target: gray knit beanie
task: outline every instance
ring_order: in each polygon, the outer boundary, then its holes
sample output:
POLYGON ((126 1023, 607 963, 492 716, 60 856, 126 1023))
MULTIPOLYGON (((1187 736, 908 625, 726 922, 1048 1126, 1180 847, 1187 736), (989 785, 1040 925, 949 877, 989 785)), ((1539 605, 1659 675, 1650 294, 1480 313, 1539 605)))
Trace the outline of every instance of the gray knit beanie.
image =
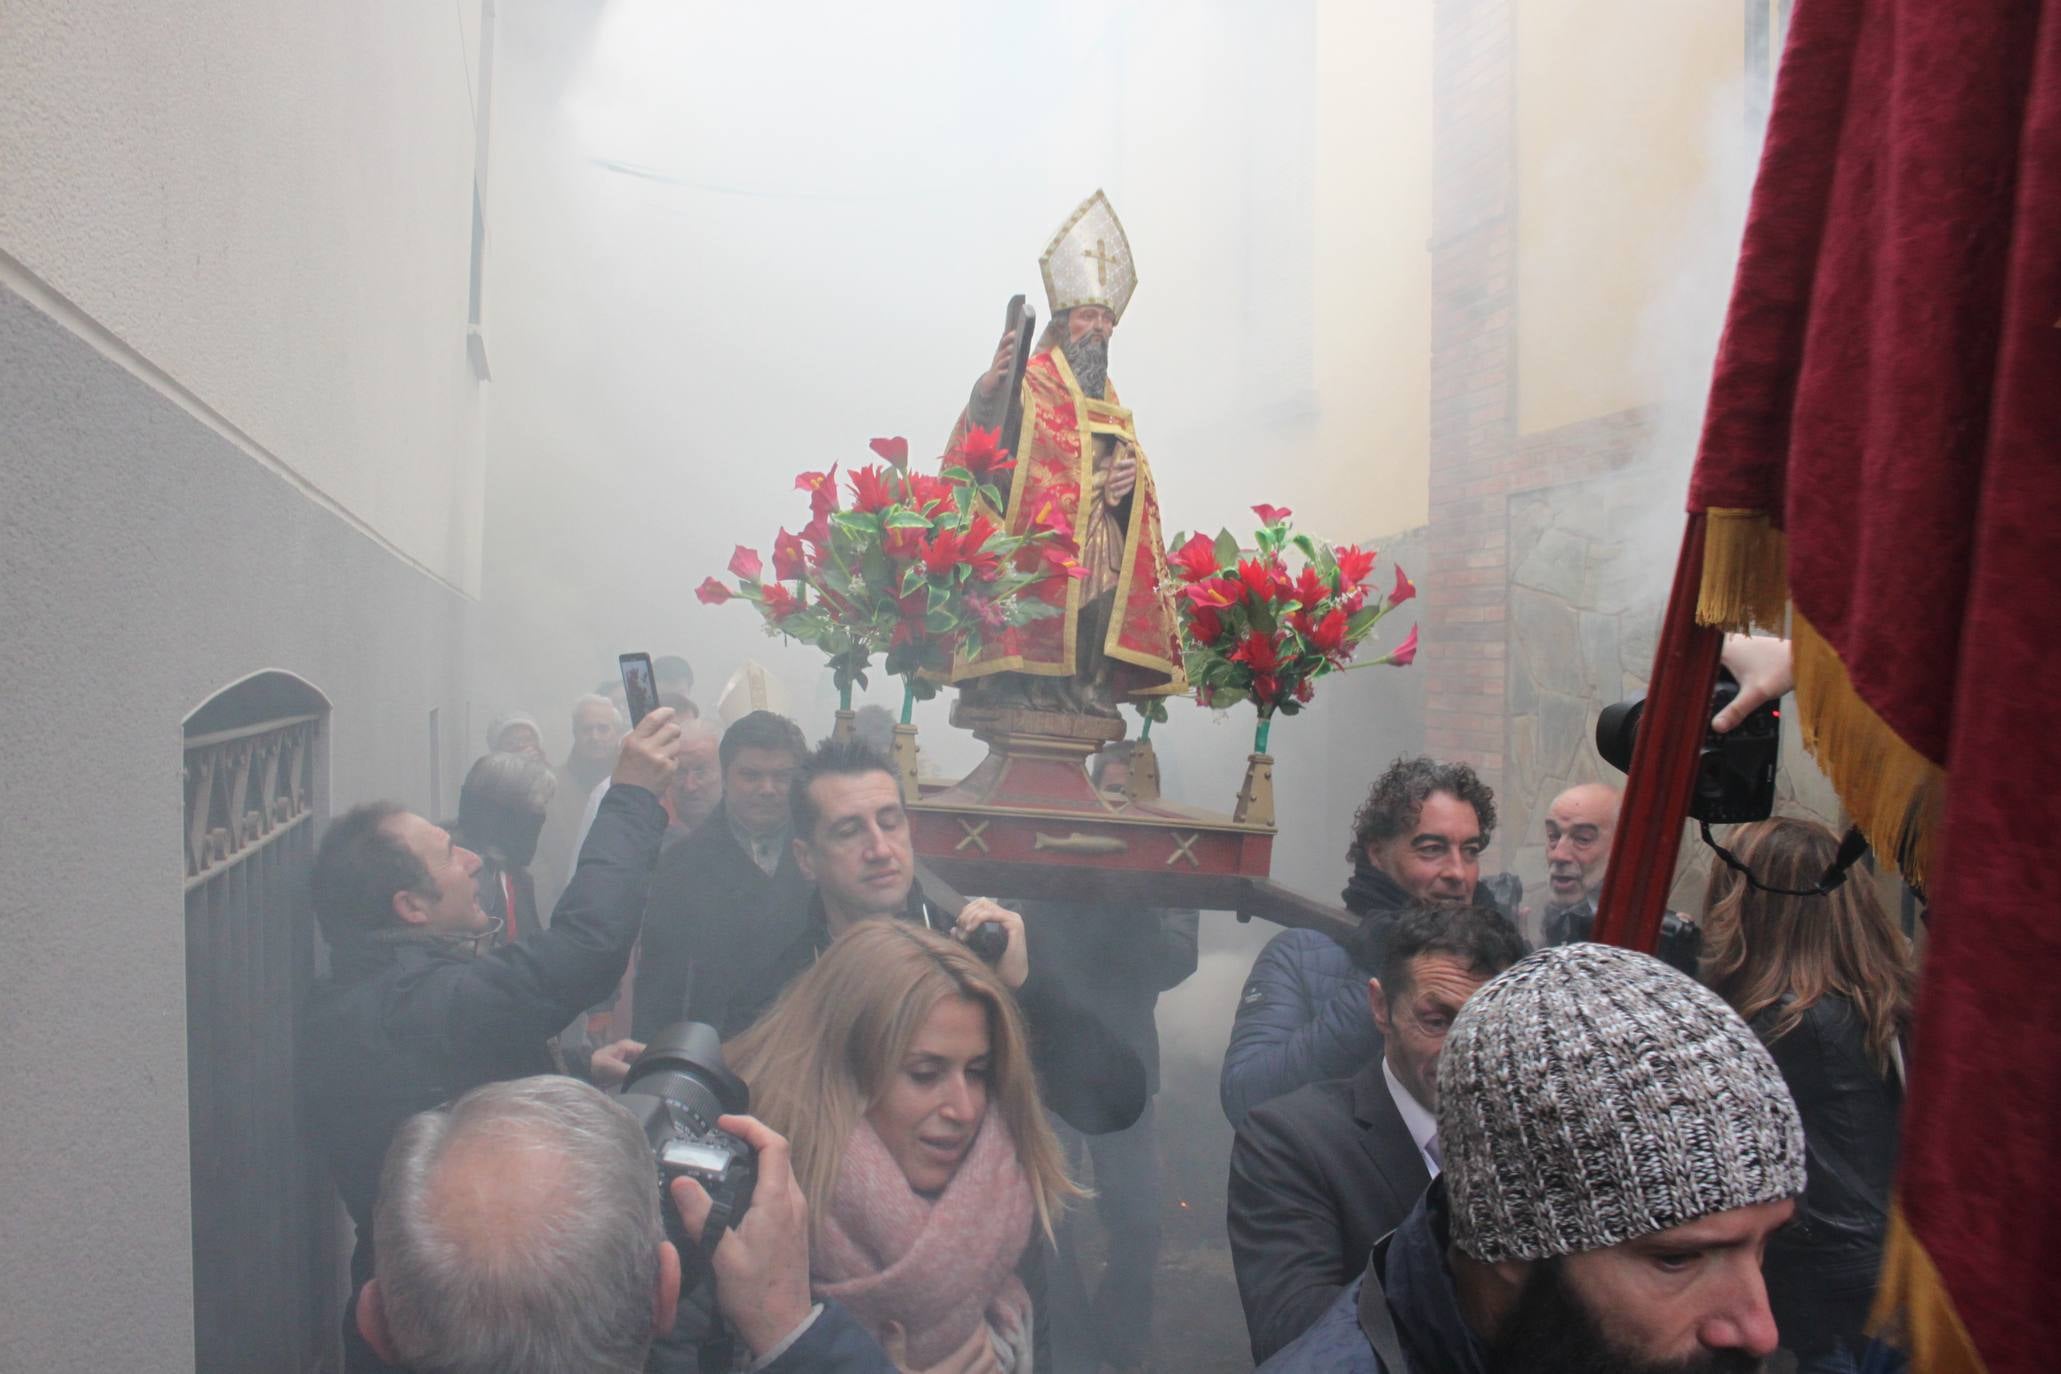
POLYGON ((1768 1051, 1734 1011, 1712 992, 1651 956, 1610 946, 1578 942, 1536 952, 1477 990, 1452 1026, 1439 1065, 1439 1140, 1451 1203, 1451 1238, 1461 1251, 1483 1262, 1538 1259, 1603 1248, 1723 1211, 1801 1195, 1806 1179, 1804 1136, 1795 1103, 1768 1051))

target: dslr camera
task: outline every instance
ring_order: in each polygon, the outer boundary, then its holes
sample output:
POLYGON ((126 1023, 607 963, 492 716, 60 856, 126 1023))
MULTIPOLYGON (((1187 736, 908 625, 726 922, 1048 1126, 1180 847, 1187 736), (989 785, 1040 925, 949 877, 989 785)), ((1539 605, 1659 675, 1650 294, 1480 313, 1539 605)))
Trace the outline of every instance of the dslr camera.
MULTIPOLYGON (((1780 737, 1778 702, 1768 701, 1758 708, 1732 731, 1721 734, 1707 727, 1688 813, 1690 818, 1712 824, 1735 824, 1767 819, 1773 810, 1780 737)), ((1621 771, 1628 773, 1645 701, 1644 694, 1602 709, 1596 727, 1596 748, 1604 760, 1621 771)), ((1709 706, 1713 716, 1738 696, 1738 681, 1721 666, 1709 706)))
POLYGON ((757 1178, 757 1155, 748 1143, 716 1126, 717 1117, 748 1112, 749 1088, 726 1067, 716 1030, 703 1023, 682 1020, 657 1033, 633 1064, 617 1098, 637 1119, 657 1160, 662 1213, 668 1233, 684 1259, 711 1252, 724 1231, 738 1223, 748 1209, 757 1178), (714 1204, 699 1248, 689 1242, 667 1194, 671 1182, 680 1176, 696 1180, 714 1204))

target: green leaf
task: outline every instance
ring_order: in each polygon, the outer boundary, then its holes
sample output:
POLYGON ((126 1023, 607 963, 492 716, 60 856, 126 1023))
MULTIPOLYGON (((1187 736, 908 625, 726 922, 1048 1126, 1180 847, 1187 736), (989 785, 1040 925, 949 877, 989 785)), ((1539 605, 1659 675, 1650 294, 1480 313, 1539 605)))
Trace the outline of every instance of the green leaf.
POLYGON ((889 529, 918 529, 927 531, 932 528, 932 520, 919 512, 902 507, 897 507, 888 512, 885 519, 885 527, 889 529))
POLYGON ((1320 564, 1317 542, 1309 534, 1298 533, 1293 536, 1290 542, 1303 553, 1305 557, 1313 564, 1320 564))
POLYGON ((1364 607, 1348 619, 1346 637, 1349 643, 1364 636, 1378 620, 1384 612, 1380 605, 1364 607))
POLYGON ((1235 567, 1241 552, 1241 546, 1237 538, 1226 529, 1222 529, 1217 537, 1214 547, 1214 551, 1219 567, 1235 567))
POLYGON ((836 512, 829 517, 833 532, 842 533, 857 541, 867 541, 877 536, 882 528, 878 515, 852 512, 836 512))

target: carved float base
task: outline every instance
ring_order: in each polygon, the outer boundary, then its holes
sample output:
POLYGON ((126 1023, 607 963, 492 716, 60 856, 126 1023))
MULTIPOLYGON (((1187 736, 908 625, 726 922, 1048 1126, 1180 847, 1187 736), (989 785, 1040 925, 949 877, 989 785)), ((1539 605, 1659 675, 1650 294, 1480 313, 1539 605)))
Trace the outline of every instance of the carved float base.
POLYGON ((954 706, 952 724, 970 729, 990 747, 987 758, 961 781, 909 804, 913 837, 919 857, 955 863, 1037 864, 1161 873, 1265 876, 1269 870, 1274 829, 1270 820, 1243 819, 1176 805, 1157 797, 1097 792, 1084 764, 1101 747, 1123 737, 1126 728, 1121 720, 1011 709, 968 708, 963 701, 954 706))

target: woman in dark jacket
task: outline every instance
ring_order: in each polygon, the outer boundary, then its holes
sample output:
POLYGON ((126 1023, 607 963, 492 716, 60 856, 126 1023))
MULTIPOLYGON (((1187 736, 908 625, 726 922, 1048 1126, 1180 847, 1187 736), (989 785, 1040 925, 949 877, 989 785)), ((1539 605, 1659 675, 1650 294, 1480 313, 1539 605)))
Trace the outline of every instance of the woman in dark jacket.
MULTIPOLYGON (((1769 1299, 1784 1346, 1797 1354, 1799 1374, 1855 1371, 1865 1340, 1861 1333, 1875 1288, 1888 1214, 1902 1092, 1902 1044, 1911 1010, 1914 974, 1908 942, 1890 920, 1865 877, 1857 876, 1825 895, 1799 896, 1760 891, 1730 869, 1716 868, 1709 883, 1704 924, 1703 979, 1735 1008, 1768 1046, 1800 1110, 1807 1138, 1808 1184, 1796 1225, 1771 1241, 1764 1264, 1769 1299)), ((1763 887, 1808 891, 1824 875, 1838 850, 1838 839, 1821 823, 1778 817, 1741 828, 1733 837, 1734 852, 1763 887)))

